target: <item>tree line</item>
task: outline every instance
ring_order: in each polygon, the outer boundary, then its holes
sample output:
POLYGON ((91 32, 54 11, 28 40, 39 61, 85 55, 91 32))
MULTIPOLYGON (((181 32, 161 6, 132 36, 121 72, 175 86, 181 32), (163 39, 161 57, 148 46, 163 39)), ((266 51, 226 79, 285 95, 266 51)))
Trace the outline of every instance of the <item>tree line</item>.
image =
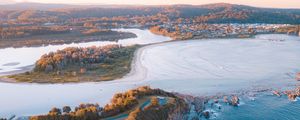
MULTIPOLYGON (((156 96, 162 96, 171 97, 181 101, 181 106, 184 100, 180 99, 175 95, 171 93, 163 91, 164 90, 158 89, 152 89, 148 86, 143 86, 135 89, 129 90, 127 92, 115 94, 112 99, 111 102, 103 107, 101 107, 97 104, 81 104, 78 106, 73 110, 68 106, 66 106, 61 109, 56 107, 51 109, 48 114, 44 115, 32 116, 31 115, 30 120, 97 120, 117 115, 123 112, 131 109, 138 104, 138 99, 141 99, 142 97, 155 95, 156 96)), ((172 112, 177 110, 174 107, 176 105, 166 106, 169 108, 173 106, 172 112)), ((177 104, 179 102, 173 102, 173 104, 177 104)), ((164 111, 169 110, 167 109, 162 110, 164 111)), ((170 112, 164 112, 166 114, 170 112)), ((128 119, 131 120, 133 119, 128 119)))

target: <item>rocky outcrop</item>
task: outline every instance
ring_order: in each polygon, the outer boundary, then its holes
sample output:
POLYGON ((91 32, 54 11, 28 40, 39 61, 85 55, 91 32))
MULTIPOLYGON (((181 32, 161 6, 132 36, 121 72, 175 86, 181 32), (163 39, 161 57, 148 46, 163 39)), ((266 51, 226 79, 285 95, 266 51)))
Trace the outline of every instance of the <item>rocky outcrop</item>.
POLYGON ((300 96, 300 87, 295 88, 297 89, 284 91, 284 94, 286 94, 288 98, 288 99, 293 100, 294 100, 298 97, 300 96))
POLYGON ((281 93, 280 92, 275 90, 276 91, 271 92, 274 94, 272 95, 275 95, 279 97, 281 96, 281 93))
POLYGON ((209 111, 205 111, 201 114, 207 119, 211 118, 210 117, 210 115, 209 111))
POLYGON ((238 106, 239 102, 239 98, 236 96, 232 96, 231 100, 229 104, 233 106, 238 106))

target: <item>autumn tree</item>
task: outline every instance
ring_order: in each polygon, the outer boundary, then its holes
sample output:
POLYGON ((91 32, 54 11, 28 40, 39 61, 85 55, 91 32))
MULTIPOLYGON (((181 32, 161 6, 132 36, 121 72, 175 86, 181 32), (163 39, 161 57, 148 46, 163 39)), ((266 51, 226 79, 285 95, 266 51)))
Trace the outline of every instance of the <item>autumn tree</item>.
POLYGON ((69 113, 71 110, 72 109, 68 106, 64 106, 63 109, 64 114, 65 113, 69 113))
POLYGON ((61 115, 61 110, 58 108, 55 107, 53 108, 49 111, 49 115, 61 115))

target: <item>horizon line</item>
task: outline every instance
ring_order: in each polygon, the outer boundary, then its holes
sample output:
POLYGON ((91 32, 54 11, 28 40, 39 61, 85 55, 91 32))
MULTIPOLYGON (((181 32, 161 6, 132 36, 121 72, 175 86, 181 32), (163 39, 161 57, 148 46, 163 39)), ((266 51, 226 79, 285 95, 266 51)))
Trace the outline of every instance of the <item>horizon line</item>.
POLYGON ((281 8, 279 7, 265 7, 252 5, 242 4, 229 3, 223 2, 210 3, 204 4, 114 4, 98 3, 53 3, 37 2, 29 2, 25 1, 23 2, 19 2, 7 3, 1 4, 0 2, 0 5, 12 5, 28 3, 37 4, 43 4, 48 5, 46 4, 53 5, 67 5, 84 6, 168 6, 179 5, 196 6, 207 5, 218 4, 222 4, 237 5, 253 7, 260 8, 267 8, 284 9, 300 9, 300 8, 292 7, 281 8))

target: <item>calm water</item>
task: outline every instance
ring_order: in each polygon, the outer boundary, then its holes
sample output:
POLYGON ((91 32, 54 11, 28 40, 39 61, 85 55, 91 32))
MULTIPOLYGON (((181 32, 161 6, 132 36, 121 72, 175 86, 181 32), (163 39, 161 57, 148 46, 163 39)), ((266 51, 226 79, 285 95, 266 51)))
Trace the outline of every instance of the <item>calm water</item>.
MULTIPOLYGON (((294 79, 294 74, 300 71, 300 38, 291 36, 281 35, 261 35, 254 39, 235 39, 201 40, 174 42, 148 46, 141 49, 132 72, 125 77, 119 80, 96 83, 64 84, 22 84, 0 83, 0 116, 8 116, 14 114, 19 116, 46 113, 54 106, 61 107, 65 105, 75 106, 81 103, 93 103, 97 102, 101 105, 107 104, 114 93, 123 91, 143 85, 149 85, 156 88, 161 88, 168 91, 172 91, 194 95, 213 95, 219 93, 234 93, 238 91, 249 91, 268 88, 282 88, 298 84, 294 79)), ((3 71, 11 71, 19 67, 30 65, 42 54, 71 45, 65 45, 61 46, 53 46, 29 48, 16 48, 0 49, 0 55, 9 56, 4 59, 0 58, 0 68, 3 71), (8 67, 2 65, 14 62, 21 62, 17 65, 8 67)), ((240 110, 249 116, 259 112, 254 109, 268 111, 274 111, 274 114, 284 117, 280 113, 280 109, 287 110, 291 115, 296 114, 300 114, 300 111, 293 111, 290 106, 295 106, 298 102, 291 103, 286 99, 273 100, 268 97, 261 97, 261 102, 257 101, 253 101, 254 107, 247 107, 251 102, 237 108, 226 108, 217 118, 236 119, 243 117, 243 114, 237 114, 240 110), (268 107, 268 101, 284 107, 268 107)), ((132 29, 129 30, 137 34, 138 38, 119 41, 120 44, 137 43, 143 44, 166 41, 170 38, 153 35, 148 31, 132 29)), ((98 42, 91 42, 80 44, 71 44, 75 46, 103 45, 98 42)), ((266 116, 256 117, 261 118, 266 116)))
POLYGON ((16 48, 12 48, 0 49, 0 75, 6 72, 14 71, 30 65, 34 65, 35 61, 39 59, 41 55, 45 54, 51 51, 54 51, 68 47, 80 47, 97 46, 101 46, 111 44, 119 44, 124 45, 143 44, 156 43, 170 40, 169 38, 156 35, 152 34, 151 32, 147 30, 131 29, 115 29, 118 31, 131 32, 136 34, 138 38, 132 38, 120 40, 116 42, 112 41, 99 41, 83 43, 78 43, 59 45, 53 45, 37 47, 30 47, 16 48), (15 63, 11 65, 8 65, 12 63, 15 63))

